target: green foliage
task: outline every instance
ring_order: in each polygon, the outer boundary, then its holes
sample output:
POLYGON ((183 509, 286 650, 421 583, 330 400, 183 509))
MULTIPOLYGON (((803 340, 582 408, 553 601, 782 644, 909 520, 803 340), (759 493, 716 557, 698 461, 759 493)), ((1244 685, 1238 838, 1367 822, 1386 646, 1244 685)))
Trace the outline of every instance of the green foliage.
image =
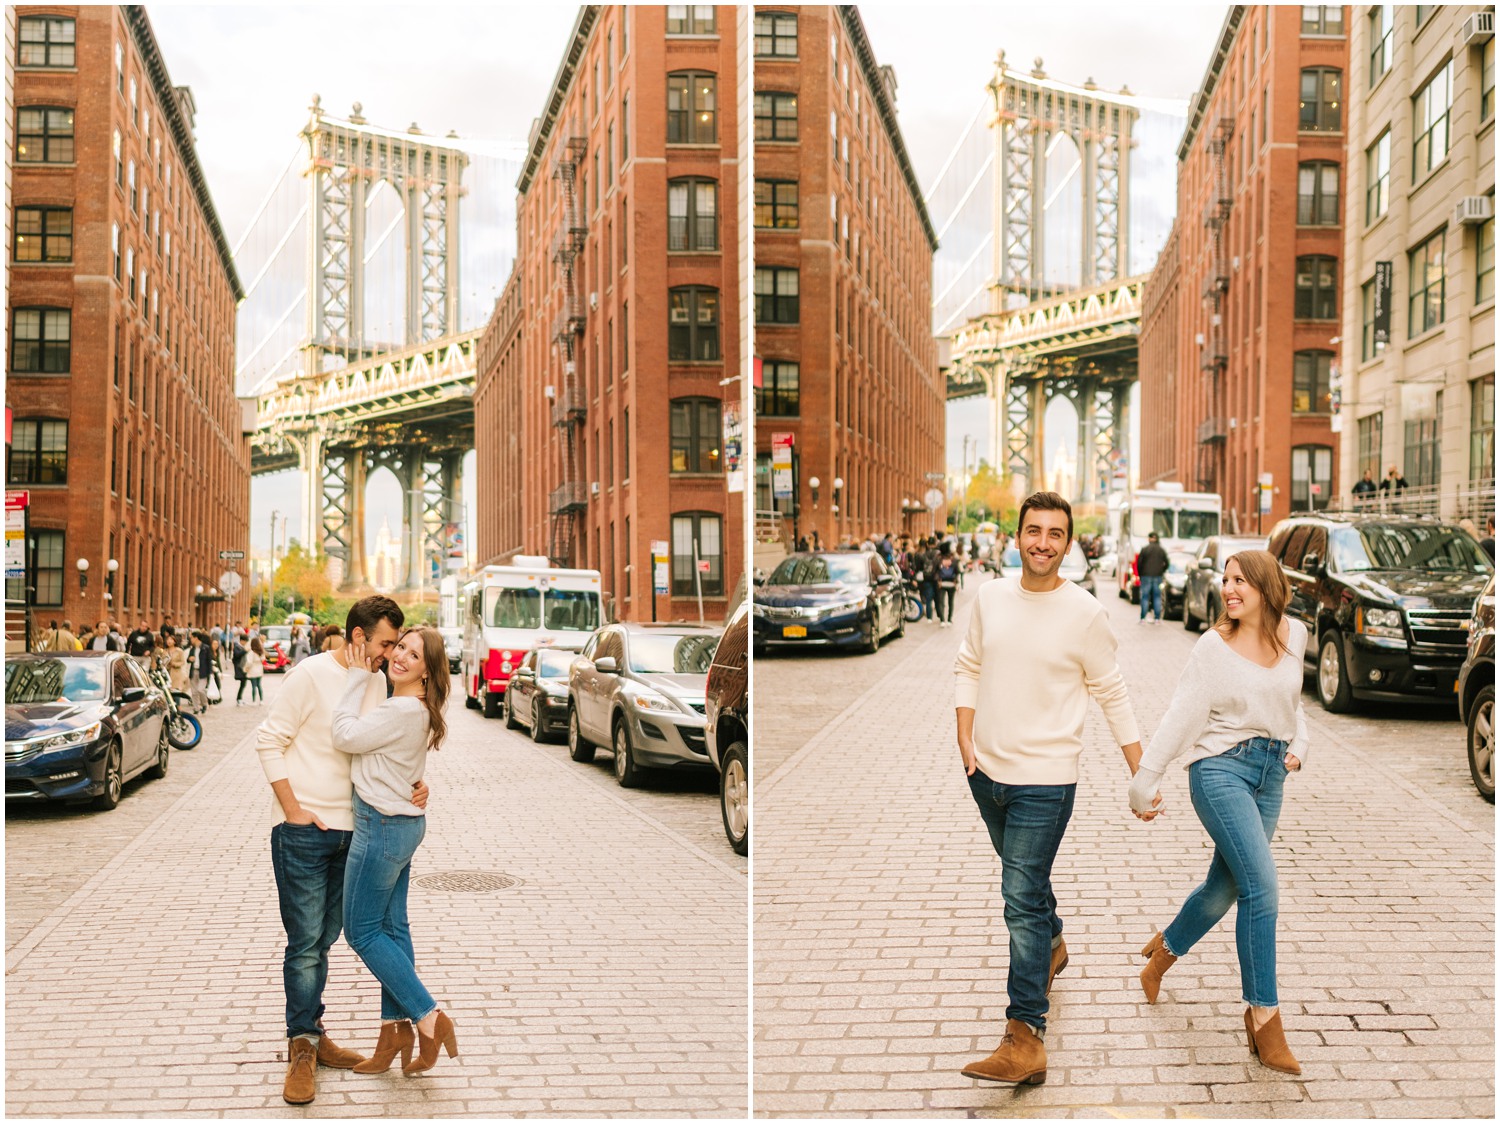
POLYGON ((971 531, 981 522, 989 521, 998 523, 1005 532, 1014 534, 1019 511, 1019 503, 1015 497, 1012 477, 1008 470, 999 472, 985 460, 981 459, 977 470, 971 478, 965 496, 965 504, 960 510, 959 530, 971 531), (967 515, 962 515, 966 507, 967 515))

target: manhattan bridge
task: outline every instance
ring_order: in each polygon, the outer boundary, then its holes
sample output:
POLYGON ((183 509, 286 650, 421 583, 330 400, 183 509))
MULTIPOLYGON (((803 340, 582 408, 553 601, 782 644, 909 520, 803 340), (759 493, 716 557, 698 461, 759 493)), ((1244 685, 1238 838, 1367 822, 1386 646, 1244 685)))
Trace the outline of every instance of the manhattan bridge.
POLYGON ((338 561, 343 588, 359 589, 367 584, 365 493, 370 474, 382 468, 392 472, 403 494, 401 587, 410 589, 423 581, 432 559, 443 557, 462 539, 462 458, 473 446, 477 342, 514 259, 514 199, 525 145, 426 135, 416 124, 401 132, 366 122, 357 102, 347 119, 329 115, 315 96, 293 153, 233 251, 248 293, 238 312, 237 393, 256 402, 251 473, 301 472, 301 542, 338 561))
POLYGON ((1076 501, 1097 502, 1129 465, 1130 399, 1137 376, 1142 285, 1171 225, 1175 204, 1175 147, 1187 118, 1185 105, 1100 90, 1091 78, 1077 86, 1048 77, 1039 58, 1028 73, 1012 68, 1001 51, 982 101, 925 196, 942 244, 934 264, 934 328, 945 362, 948 400, 985 396, 989 409, 989 464, 1008 469, 1028 492, 1047 485, 1045 419, 1052 401, 1067 399, 1077 422, 1076 501))

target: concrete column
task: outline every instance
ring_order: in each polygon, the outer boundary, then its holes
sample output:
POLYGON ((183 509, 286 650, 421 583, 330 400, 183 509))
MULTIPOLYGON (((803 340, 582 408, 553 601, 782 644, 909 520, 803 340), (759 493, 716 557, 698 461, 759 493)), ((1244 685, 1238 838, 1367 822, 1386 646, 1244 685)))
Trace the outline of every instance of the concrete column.
POLYGON ((323 494, 324 452, 323 435, 314 430, 291 439, 297 453, 299 470, 302 474, 301 542, 307 550, 319 550, 323 544, 323 494))
POLYGON ((346 486, 349 517, 346 532, 349 542, 343 586, 352 589, 363 589, 367 584, 366 551, 366 513, 367 451, 362 448, 350 449, 346 458, 347 472, 346 486))
MULTIPOLYGON (((403 185, 402 190, 405 205, 407 301, 406 314, 406 343, 409 347, 422 341, 422 308, 423 258, 422 247, 423 207, 422 190, 410 179, 403 185)), ((419 152, 413 179, 419 179, 422 171, 419 152)))
POLYGON ((1029 444, 1032 467, 1028 488, 1032 493, 1046 488, 1045 440, 1045 413, 1048 401, 1045 380, 1037 379, 1032 384, 1030 390, 1031 401, 1030 410, 1031 431, 1029 444))
POLYGON ((1077 461, 1077 492, 1079 501, 1092 504, 1096 496, 1095 415, 1094 409, 1098 378, 1083 378, 1079 380, 1080 389, 1077 401, 1079 420, 1079 447, 1077 461))
POLYGON ((422 474, 420 450, 409 446, 403 452, 401 468, 396 474, 403 491, 402 515, 403 557, 401 589, 416 589, 420 583, 423 552, 423 503, 421 490, 422 474))

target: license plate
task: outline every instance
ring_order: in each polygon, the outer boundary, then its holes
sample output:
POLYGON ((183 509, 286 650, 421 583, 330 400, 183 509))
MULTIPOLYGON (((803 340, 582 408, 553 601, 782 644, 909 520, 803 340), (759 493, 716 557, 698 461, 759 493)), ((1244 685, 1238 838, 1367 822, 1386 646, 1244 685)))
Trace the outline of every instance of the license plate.
POLYGON ((797 625, 788 625, 783 627, 783 638, 805 638, 807 635, 807 630, 805 626, 797 625))

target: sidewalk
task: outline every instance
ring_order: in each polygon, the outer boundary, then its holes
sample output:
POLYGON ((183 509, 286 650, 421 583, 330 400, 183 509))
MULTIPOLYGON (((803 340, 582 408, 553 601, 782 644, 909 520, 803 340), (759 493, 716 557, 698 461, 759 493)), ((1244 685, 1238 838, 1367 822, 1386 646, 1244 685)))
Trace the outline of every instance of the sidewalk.
MULTIPOLYGON (((1289 1040, 1304 1068, 1299 1079, 1254 1064, 1245 1043, 1231 917, 1174 967, 1154 1008, 1138 994, 1139 950, 1205 872, 1212 849, 1187 799, 1185 772, 1174 766, 1164 788, 1169 814, 1149 826, 1133 819, 1125 802, 1127 771, 1096 705, 1090 708, 1075 812, 1053 875, 1072 962, 1053 989, 1047 1084, 1015 1091, 962 1078, 961 1065, 993 1050, 1003 1029, 1008 952, 995 855, 965 784, 954 738, 952 665, 978 584, 962 594, 954 629, 909 633, 905 656, 886 675, 826 704, 834 719, 756 785, 756 1115, 1494 1117, 1494 813, 1445 779, 1430 791, 1402 774, 1463 771, 1461 729, 1445 714, 1407 718, 1331 717, 1305 696, 1313 747, 1306 773, 1291 780, 1274 848, 1281 872, 1280 987, 1289 1040)), ((1192 642, 1178 622, 1144 626, 1107 585, 1103 588, 1137 714, 1148 739, 1165 708, 1192 642)))

